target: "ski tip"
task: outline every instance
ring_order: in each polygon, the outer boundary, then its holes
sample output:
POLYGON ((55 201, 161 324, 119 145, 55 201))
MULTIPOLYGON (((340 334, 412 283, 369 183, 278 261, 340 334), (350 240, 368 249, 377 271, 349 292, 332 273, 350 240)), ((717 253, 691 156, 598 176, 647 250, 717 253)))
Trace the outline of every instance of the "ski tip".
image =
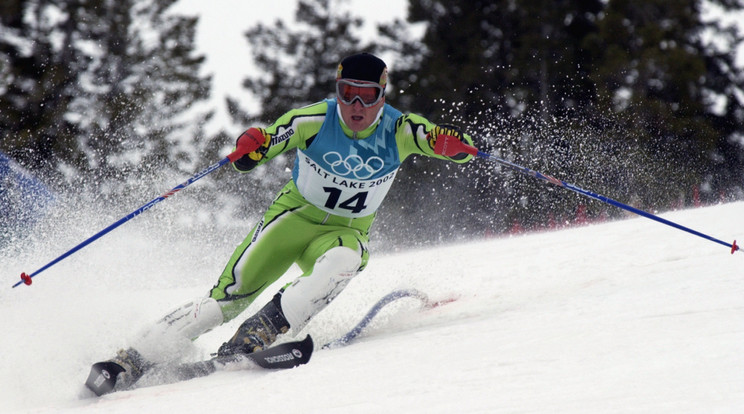
POLYGON ((302 363, 306 364, 309 361, 314 350, 314 342, 311 336, 308 334, 305 339, 304 338, 301 342, 306 349, 306 355, 302 363))
POLYGON ((305 338, 299 342, 300 347, 311 353, 314 349, 314 342, 312 338, 308 333, 305 338))
POLYGON ((293 368, 308 363, 314 350, 314 344, 311 336, 307 335, 302 341, 285 342, 268 348, 264 350, 251 353, 245 355, 260 367, 270 369, 284 369, 293 368))
POLYGON ((308 363, 314 350, 314 343, 312 337, 308 334, 304 339, 297 344, 297 346, 293 346, 290 352, 295 359, 295 362, 292 364, 294 367, 308 363))
POLYGON ((736 240, 734 240, 731 246, 731 254, 733 254, 738 250, 740 249, 736 242, 736 240))
POLYGON ((307 343, 305 344, 312 348, 314 345, 314 343, 311 336, 308 334, 304 340, 301 342, 307 343))
POLYGON ((453 295, 454 296, 447 297, 439 300, 435 300, 429 301, 425 303, 425 308, 427 309, 431 309, 451 303, 456 302, 459 298, 459 296, 453 295))

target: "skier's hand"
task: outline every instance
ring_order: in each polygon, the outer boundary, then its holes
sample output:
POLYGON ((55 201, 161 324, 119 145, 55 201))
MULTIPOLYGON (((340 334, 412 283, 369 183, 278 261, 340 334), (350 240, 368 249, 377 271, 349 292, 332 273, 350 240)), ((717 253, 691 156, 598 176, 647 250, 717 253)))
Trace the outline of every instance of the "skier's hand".
POLYGON ((462 132, 457 127, 450 125, 437 125, 431 130, 427 136, 429 146, 433 149, 435 154, 451 157, 473 153, 474 148, 462 142, 463 138, 462 132))
POLYGON ((264 156, 269 146, 270 141, 267 137, 265 130, 257 128, 250 128, 240 135, 236 142, 236 149, 228 156, 239 170, 247 171, 254 167, 264 156))

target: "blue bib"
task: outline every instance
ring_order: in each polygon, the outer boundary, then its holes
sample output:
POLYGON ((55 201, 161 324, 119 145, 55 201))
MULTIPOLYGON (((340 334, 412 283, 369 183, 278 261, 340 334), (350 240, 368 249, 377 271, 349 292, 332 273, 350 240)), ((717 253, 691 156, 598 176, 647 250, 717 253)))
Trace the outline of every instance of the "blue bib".
POLYGON ((293 179, 303 197, 320 209, 333 214, 348 217, 363 217, 373 213, 378 209, 391 186, 400 165, 400 161, 395 134, 395 122, 403 113, 385 103, 382 116, 373 134, 363 139, 352 139, 345 134, 341 127, 335 100, 326 100, 328 106, 325 120, 316 137, 306 150, 298 150, 293 173, 293 179))

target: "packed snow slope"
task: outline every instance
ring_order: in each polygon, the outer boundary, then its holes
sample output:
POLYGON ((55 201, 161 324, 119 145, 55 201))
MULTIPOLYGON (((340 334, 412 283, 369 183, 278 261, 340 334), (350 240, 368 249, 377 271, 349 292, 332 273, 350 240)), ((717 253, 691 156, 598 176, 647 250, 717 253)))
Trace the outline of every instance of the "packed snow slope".
MULTIPOLYGON (((374 302, 395 288, 415 288, 435 299, 457 296, 455 303, 424 311, 416 299, 403 299, 386 308, 357 342, 340 349, 316 351, 308 365, 285 371, 223 372, 191 381, 112 394, 96 399, 77 398, 91 363, 110 356, 142 327, 174 307, 210 289, 239 236, 231 234, 209 239, 154 230, 151 219, 119 229, 34 279, 34 285, 10 289, 21 271, 32 271, 107 224, 105 218, 80 223, 64 223, 76 231, 60 231, 30 240, 29 249, 2 259, 0 389, 0 411, 46 413, 131 413, 135 412, 214 413, 666 413, 741 413, 744 408, 744 251, 731 255, 725 247, 640 217, 589 226, 384 255, 373 255, 369 267, 350 284, 344 293, 306 328, 318 344, 329 342, 352 328, 374 302)), ((729 242, 744 237, 744 202, 666 213, 663 217, 729 242)), ((197 339, 189 359, 204 358, 232 335, 240 321, 235 320, 197 339)), ((263 302, 276 290, 273 286, 257 302, 263 302)))

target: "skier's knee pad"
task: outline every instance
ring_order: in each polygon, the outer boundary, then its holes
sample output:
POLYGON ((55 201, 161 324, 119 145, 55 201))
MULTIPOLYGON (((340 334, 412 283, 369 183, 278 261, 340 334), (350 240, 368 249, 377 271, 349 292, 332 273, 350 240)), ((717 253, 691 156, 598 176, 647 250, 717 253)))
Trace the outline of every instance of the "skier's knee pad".
POLYGON ((318 258, 311 274, 300 277, 285 288, 281 298, 281 308, 288 322, 295 333, 302 329, 312 317, 328 305, 346 286, 353 277, 358 273, 363 258, 360 253, 350 248, 341 246, 332 248, 318 258))
POLYGON ((141 334, 135 342, 134 346, 142 355, 146 359, 153 362, 158 362, 170 360, 173 355, 177 355, 190 345, 191 341, 206 332, 222 324, 223 316, 220 306, 215 299, 207 297, 193 300, 170 312, 141 334))

